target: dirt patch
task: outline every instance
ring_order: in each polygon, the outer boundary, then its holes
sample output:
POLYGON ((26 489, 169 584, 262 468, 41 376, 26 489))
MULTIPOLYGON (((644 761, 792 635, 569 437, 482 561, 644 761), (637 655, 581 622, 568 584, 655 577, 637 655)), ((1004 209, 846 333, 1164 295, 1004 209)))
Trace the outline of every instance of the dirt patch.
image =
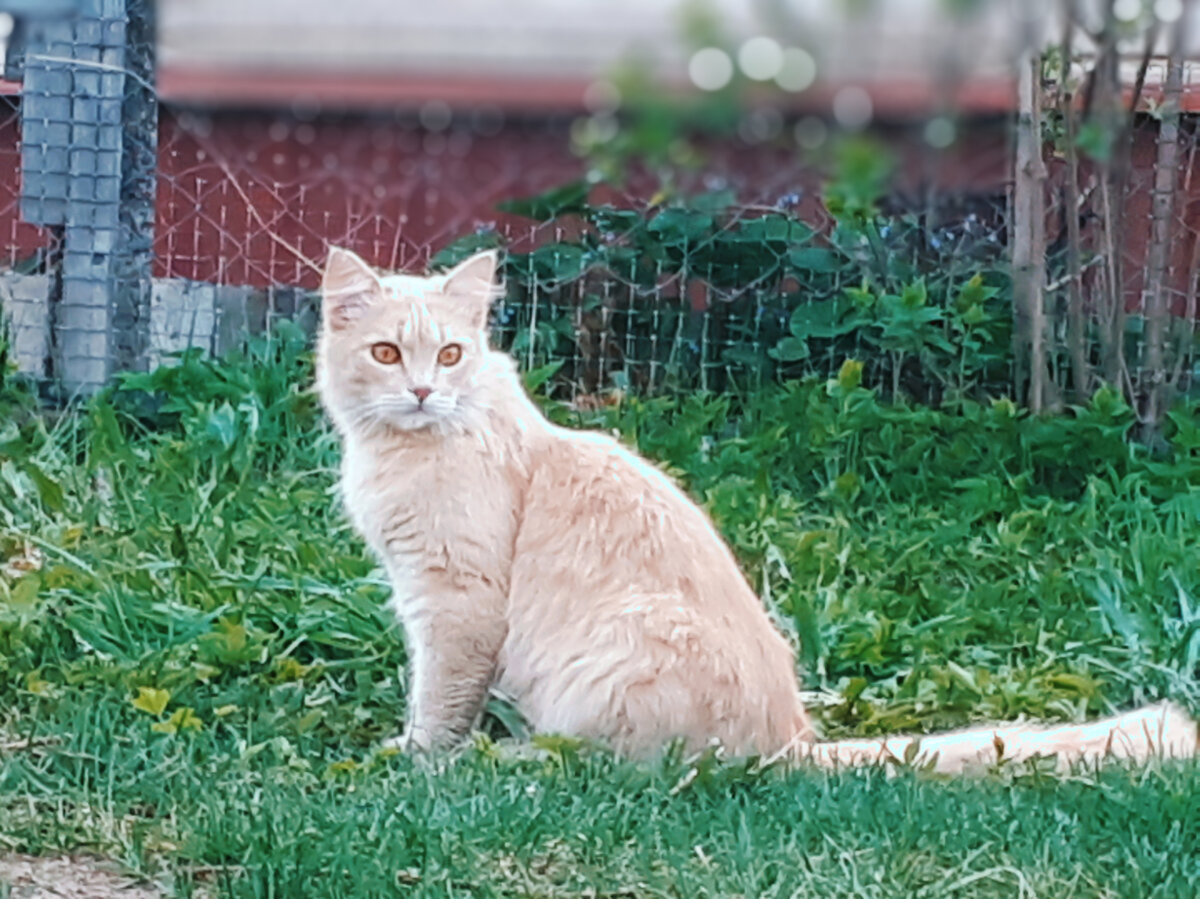
POLYGON ((86 855, 35 857, 19 855, 0 856, 0 895, 5 895, 11 899, 161 899, 163 893, 144 881, 122 874, 114 863, 86 855))

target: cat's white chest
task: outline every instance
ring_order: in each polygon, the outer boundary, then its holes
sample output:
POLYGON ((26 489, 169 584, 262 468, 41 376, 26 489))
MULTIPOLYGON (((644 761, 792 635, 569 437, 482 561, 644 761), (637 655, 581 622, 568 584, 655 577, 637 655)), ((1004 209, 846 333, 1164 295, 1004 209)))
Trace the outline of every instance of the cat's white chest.
POLYGON ((507 591, 516 521, 513 488, 498 460, 470 441, 447 442, 437 450, 375 452, 371 447, 347 445, 343 462, 342 487, 345 505, 355 526, 387 568, 395 589, 391 604, 401 616, 431 591, 434 579, 488 581, 507 591))

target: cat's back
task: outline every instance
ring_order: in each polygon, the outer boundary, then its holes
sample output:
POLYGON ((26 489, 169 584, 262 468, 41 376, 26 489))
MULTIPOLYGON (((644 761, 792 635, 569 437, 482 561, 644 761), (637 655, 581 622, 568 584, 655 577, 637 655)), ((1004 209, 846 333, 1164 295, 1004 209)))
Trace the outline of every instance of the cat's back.
POLYGON ((564 552, 576 548, 602 564, 619 565, 633 572, 644 573, 644 568, 675 560, 679 571, 662 573, 669 578, 685 576, 706 559, 729 574, 737 575, 736 563, 706 515, 665 472, 606 433, 550 427, 529 441, 527 451, 530 479, 525 502, 523 532, 531 541, 560 543, 564 552))
POLYGON ((596 737, 633 754, 645 754, 678 736, 697 747, 713 736, 740 752, 773 752, 808 727, 797 694, 791 649, 774 627, 709 518, 665 473, 603 434, 552 429, 528 441, 529 478, 513 560, 508 636, 500 666, 502 685, 517 698, 537 729, 596 737))

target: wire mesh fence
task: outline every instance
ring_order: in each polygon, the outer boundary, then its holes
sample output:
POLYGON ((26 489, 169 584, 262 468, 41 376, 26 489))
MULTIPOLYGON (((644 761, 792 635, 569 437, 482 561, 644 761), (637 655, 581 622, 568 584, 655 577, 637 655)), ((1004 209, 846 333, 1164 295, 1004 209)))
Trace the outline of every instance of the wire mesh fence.
MULTIPOLYGON (((559 364, 553 383, 573 397, 612 388, 652 392, 669 387, 723 388, 740 376, 758 384, 788 362, 776 353, 798 306, 830 300, 861 279, 861 264, 825 248, 835 221, 824 208, 818 167, 797 164, 794 147, 737 144, 708 147, 706 164, 678 179, 673 200, 652 202, 658 182, 646 173, 630 172, 622 185, 586 183, 586 166, 569 152, 570 120, 506 121, 496 114, 467 111, 434 128, 420 116, 297 116, 291 113, 217 114, 192 111, 164 114, 162 125, 156 274, 175 317, 154 330, 154 347, 202 342, 218 349, 279 315, 313 324, 321 261, 329 244, 349 247, 383 270, 418 270, 455 261, 474 248, 497 245, 506 248, 508 292, 493 311, 494 339, 528 368, 559 364)), ((965 278, 968 258, 994 268, 1003 252, 1005 152, 998 122, 967 141, 955 174, 963 188, 931 199, 893 195, 885 208, 898 225, 880 238, 888 252, 901 252, 918 269, 956 260, 965 278), (929 232, 920 246, 912 244, 916 231, 929 232)), ((827 359, 808 358, 807 367, 836 372, 853 342, 825 347, 827 359)))
MULTIPOLYGON (((528 368, 561 363, 555 382, 572 397, 614 388, 653 392, 670 386, 723 387, 738 373, 760 382, 781 364, 771 353, 786 335, 795 306, 824 301, 854 283, 848 266, 834 265, 817 244, 834 224, 820 201, 820 174, 774 146, 713 148, 707 165, 678 183, 678 196, 707 198, 673 226, 671 220, 687 203, 649 204, 655 181, 633 174, 622 188, 602 184, 589 190, 590 219, 572 213, 544 219, 499 210, 499 205, 579 181, 586 167, 569 152, 569 120, 498 122, 470 112, 438 131, 413 116, 297 116, 291 113, 223 113, 165 110, 159 128, 153 286, 145 320, 146 354, 140 365, 155 365, 190 345, 220 353, 281 317, 315 326, 321 264, 329 244, 349 247, 383 270, 423 270, 433 262, 450 262, 454 246, 502 245, 507 249, 509 291, 493 311, 494 339, 528 368), (765 226, 786 230, 768 236, 765 226)), ((976 193, 981 241, 998 257, 1003 243, 1003 152, 991 151, 989 189, 976 193)), ((30 228, 8 209, 9 228, 23 233, 22 257, 39 291, 46 289, 54 233, 30 228)), ((842 361, 829 346, 824 367, 835 372, 842 361)), ((936 216, 945 235, 963 223, 944 221, 952 212, 936 216)), ((977 179, 979 156, 959 176, 977 179)), ((894 197, 891 210, 899 217, 909 207, 894 197)), ((966 202, 959 193, 947 194, 959 208, 966 202)), ((42 366, 45 352, 25 354, 42 366)), ((946 238, 950 256, 962 249, 946 238)))
MULTIPOLYGON (((220 353, 282 318, 316 325, 320 268, 329 245, 347 246, 381 269, 419 271, 483 246, 505 247, 508 290, 493 314, 494 338, 527 368, 557 366, 550 384, 563 395, 586 404, 610 390, 733 389, 785 376, 836 373, 848 357, 864 361, 866 377, 892 393, 933 400, 968 389, 1011 392, 1014 323, 1009 253, 1013 160, 1007 115, 881 126, 875 135, 894 164, 885 180, 878 165, 806 151, 825 126, 820 119, 749 106, 733 134, 697 143, 692 165, 676 168, 665 192, 661 174, 631 165, 620 180, 589 181, 589 161, 571 150, 578 123, 569 115, 507 113, 488 104, 430 102, 400 111, 347 112, 305 103, 267 109, 160 107, 153 93, 153 4, 145 0, 79 0, 77 14, 30 19, 23 40, 21 91, 0 101, 0 301, 12 322, 20 367, 74 390, 94 389, 118 370, 158 365, 189 346, 220 353), (852 209, 859 189, 871 192, 869 215, 852 209)), ((1080 290, 1090 322, 1085 352, 1099 363, 1106 325, 1100 296, 1116 293, 1131 370, 1140 364, 1159 124, 1145 114, 1133 121, 1121 192, 1122 232, 1097 228, 1113 201, 1098 154, 1069 169, 1050 133, 1045 186, 1045 281, 1050 380, 1066 394, 1071 379, 1070 288, 1080 290)), ((1179 385, 1191 385, 1200 221, 1193 122, 1186 115, 1178 137, 1180 169, 1164 277, 1179 385)))

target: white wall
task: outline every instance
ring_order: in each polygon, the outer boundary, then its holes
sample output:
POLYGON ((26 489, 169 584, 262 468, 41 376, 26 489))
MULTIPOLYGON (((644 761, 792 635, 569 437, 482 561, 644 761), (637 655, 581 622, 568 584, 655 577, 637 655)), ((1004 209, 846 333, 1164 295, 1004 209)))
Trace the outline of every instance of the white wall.
MULTIPOLYGON (((678 0, 295 0, 159 0, 161 59, 164 65, 303 70, 424 72, 441 76, 493 74, 532 77, 590 78, 603 74, 624 54, 635 53, 656 61, 664 75, 683 79, 687 55, 681 23, 699 4, 678 0)), ((913 78, 945 64, 947 54, 983 77, 1007 74, 1015 44, 1026 31, 1024 10, 1030 10, 1046 40, 1056 40, 1060 29, 1057 0, 980 0, 972 15, 953 17, 945 0, 705 0, 734 42, 762 33, 816 54, 824 74, 836 78, 913 78)), ((1190 47, 1200 57, 1200 15, 1192 15, 1190 47)), ((1103 0, 1083 0, 1084 9, 1103 0)))

